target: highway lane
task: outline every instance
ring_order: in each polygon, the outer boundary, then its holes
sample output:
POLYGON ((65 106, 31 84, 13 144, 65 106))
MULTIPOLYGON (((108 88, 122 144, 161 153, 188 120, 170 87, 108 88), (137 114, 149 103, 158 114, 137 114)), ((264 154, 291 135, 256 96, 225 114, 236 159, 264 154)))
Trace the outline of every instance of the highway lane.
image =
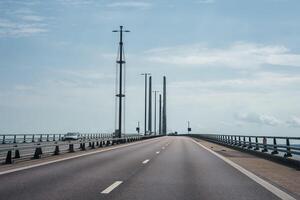
POLYGON ((173 199, 265 199, 278 199, 275 195, 258 184, 211 153, 191 141, 191 139, 182 137, 164 137, 143 141, 126 147, 56 163, 3 175, 0 176, 0 199, 23 199, 27 200, 44 199, 68 199, 72 200, 87 199, 173 199))

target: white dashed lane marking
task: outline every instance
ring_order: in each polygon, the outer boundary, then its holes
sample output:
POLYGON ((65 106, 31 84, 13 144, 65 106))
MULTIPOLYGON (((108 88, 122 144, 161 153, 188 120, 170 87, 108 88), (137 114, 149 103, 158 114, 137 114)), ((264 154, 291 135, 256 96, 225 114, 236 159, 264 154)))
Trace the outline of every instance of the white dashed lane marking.
POLYGON ((104 194, 108 194, 117 187, 121 184, 122 184, 122 181, 117 181, 115 182, 107 188, 100 193, 104 194))
POLYGON ((148 159, 146 160, 145 160, 141 163, 146 164, 149 162, 149 159, 148 159))

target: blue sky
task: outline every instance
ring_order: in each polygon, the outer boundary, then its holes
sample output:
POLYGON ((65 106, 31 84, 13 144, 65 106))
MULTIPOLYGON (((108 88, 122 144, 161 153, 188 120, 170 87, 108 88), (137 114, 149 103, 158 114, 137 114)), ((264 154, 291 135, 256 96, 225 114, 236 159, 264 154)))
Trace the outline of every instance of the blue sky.
POLYGON ((300 78, 300 12, 300 2, 296 0, 206 0, 169 1, 157 0, 148 1, 66 0, 40 1, 36 0, 1 0, 0 8, 0 133, 54 133, 72 131, 88 132, 105 131, 114 131, 114 92, 115 62, 118 36, 110 31, 123 25, 132 31, 125 35, 125 48, 127 64, 126 132, 134 132, 137 121, 143 122, 143 78, 138 74, 150 71, 153 75, 154 89, 161 90, 162 76, 166 74, 168 85, 168 131, 186 132, 186 120, 191 120, 193 132, 202 133, 221 133, 298 136, 300 129, 300 94, 299 90, 300 78))

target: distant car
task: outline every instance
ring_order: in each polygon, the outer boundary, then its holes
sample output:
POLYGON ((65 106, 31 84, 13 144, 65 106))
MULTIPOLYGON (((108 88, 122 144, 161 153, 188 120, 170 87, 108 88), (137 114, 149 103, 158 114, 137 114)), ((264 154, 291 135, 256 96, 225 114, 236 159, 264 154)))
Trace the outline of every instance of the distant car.
POLYGON ((66 140, 78 140, 83 138, 81 136, 80 133, 76 133, 70 132, 66 134, 65 134, 63 138, 64 142, 66 140))

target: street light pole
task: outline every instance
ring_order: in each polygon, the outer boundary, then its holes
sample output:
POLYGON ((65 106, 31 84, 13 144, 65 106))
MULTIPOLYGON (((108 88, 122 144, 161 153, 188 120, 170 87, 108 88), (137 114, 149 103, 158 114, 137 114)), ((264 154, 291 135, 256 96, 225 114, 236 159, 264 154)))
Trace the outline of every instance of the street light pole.
POLYGON ((149 94, 148 99, 149 97, 148 107, 149 105, 148 110, 148 127, 149 135, 153 134, 152 133, 152 78, 150 75, 149 80, 149 90, 148 92, 149 94))
POLYGON ((145 78, 145 101, 144 116, 144 135, 146 135, 147 129, 147 76, 152 74, 148 73, 142 73, 141 76, 142 74, 145 78))
POLYGON ((119 138, 123 137, 122 136, 122 98, 125 97, 125 93, 124 95, 122 89, 123 86, 122 84, 123 82, 123 76, 122 72, 123 68, 123 64, 125 64, 125 60, 123 60, 123 32, 131 32, 128 30, 123 30, 123 25, 122 27, 121 25, 119 30, 113 30, 113 32, 118 32, 120 33, 119 50, 119 60, 117 60, 117 64, 119 64, 119 94, 115 95, 119 98, 119 104, 118 121, 118 131, 116 132, 116 136, 119 138))
POLYGON ((156 123, 156 119, 157 113, 156 115, 157 111, 156 107, 157 99, 157 93, 160 92, 156 90, 152 91, 154 92, 154 97, 155 95, 154 99, 155 103, 154 101, 154 130, 155 136, 157 134, 156 123))
POLYGON ((162 96, 163 95, 159 94, 159 135, 163 134, 162 133, 162 96))

